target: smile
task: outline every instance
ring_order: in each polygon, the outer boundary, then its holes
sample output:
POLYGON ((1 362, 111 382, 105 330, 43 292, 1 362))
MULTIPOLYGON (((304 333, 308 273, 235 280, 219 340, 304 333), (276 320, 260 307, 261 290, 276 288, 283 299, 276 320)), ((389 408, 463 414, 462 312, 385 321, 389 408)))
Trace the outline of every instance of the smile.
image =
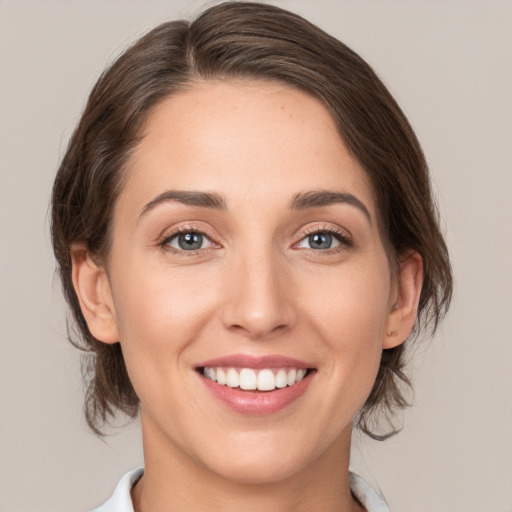
POLYGON ((302 396, 306 393, 318 370, 311 363, 283 356, 274 355, 258 356, 243 354, 235 354, 202 362, 195 367, 198 375, 211 396, 235 413, 253 416, 273 414, 288 408, 302 396))
POLYGON ((271 391, 284 388, 288 386, 293 386, 303 380, 307 373, 307 369, 301 368, 267 368, 256 370, 251 368, 247 368, 205 367, 203 369, 203 375, 207 378, 221 385, 233 388, 238 388, 246 390, 271 391))

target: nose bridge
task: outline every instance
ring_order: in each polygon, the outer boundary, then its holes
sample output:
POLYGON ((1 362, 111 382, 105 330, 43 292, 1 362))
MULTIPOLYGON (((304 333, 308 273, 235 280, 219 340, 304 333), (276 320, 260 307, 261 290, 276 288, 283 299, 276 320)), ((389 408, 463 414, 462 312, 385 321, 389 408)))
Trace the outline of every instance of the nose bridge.
POLYGON ((254 338, 261 338, 275 331, 289 326, 293 320, 293 309, 289 295, 289 279, 285 261, 269 240, 262 243, 245 244, 244 249, 232 256, 229 272, 229 289, 223 313, 223 321, 228 328, 242 330, 254 338))

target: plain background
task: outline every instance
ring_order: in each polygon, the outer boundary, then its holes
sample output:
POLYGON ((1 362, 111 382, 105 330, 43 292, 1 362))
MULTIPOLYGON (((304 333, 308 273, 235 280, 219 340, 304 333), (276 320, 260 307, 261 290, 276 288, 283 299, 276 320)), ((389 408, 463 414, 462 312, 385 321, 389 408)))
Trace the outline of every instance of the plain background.
MULTIPOLYGON (((512 510, 512 150, 512 2, 503 0, 396 1, 386 0, 281 1, 273 2, 303 15, 354 48, 376 69, 404 109, 424 146, 439 198, 457 282, 452 310, 435 339, 420 346, 412 363, 416 390, 414 407, 403 416, 404 432, 384 444, 357 438, 353 466, 381 488, 394 512, 503 512, 512 510)), ((49 196, 56 168, 88 94, 100 72, 124 47, 153 26, 169 19, 194 17, 206 3, 201 1, 167 0, 134 1, 126 0, 0 0, 0 504, 2 512, 81 512, 107 499, 122 473, 142 463, 139 427, 136 423, 101 442, 87 431, 81 412, 82 395, 78 354, 65 340, 65 310, 56 278, 47 222, 49 196)))

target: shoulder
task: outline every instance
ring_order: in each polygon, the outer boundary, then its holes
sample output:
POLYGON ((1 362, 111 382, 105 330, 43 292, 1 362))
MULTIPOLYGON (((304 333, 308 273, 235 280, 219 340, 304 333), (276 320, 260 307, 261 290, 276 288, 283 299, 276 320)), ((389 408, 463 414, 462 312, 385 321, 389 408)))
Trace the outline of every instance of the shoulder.
POLYGON ((133 509, 130 492, 132 488, 141 477, 143 473, 143 468, 137 468, 125 474, 118 483, 114 492, 107 502, 100 506, 88 512, 134 512, 133 509))
POLYGON ((351 472, 349 473, 350 480, 350 486, 353 494, 365 508, 369 512, 391 512, 383 496, 379 491, 375 489, 358 474, 351 472))

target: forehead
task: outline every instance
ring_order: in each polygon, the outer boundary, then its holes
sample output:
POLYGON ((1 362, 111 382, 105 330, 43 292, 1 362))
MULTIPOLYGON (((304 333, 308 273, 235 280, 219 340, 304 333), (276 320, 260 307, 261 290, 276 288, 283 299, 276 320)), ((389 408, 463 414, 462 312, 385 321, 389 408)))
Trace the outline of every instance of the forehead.
POLYGON ((319 100, 289 86, 277 83, 245 81, 202 82, 165 100, 156 106, 148 117, 141 141, 130 159, 124 191, 129 193, 133 201, 141 203, 167 189, 200 190, 216 191, 227 198, 228 205, 252 199, 269 204, 274 200, 281 201, 305 190, 316 189, 336 190, 356 194, 373 214, 375 209, 372 191, 366 174, 358 163, 349 153, 329 112, 319 100))

